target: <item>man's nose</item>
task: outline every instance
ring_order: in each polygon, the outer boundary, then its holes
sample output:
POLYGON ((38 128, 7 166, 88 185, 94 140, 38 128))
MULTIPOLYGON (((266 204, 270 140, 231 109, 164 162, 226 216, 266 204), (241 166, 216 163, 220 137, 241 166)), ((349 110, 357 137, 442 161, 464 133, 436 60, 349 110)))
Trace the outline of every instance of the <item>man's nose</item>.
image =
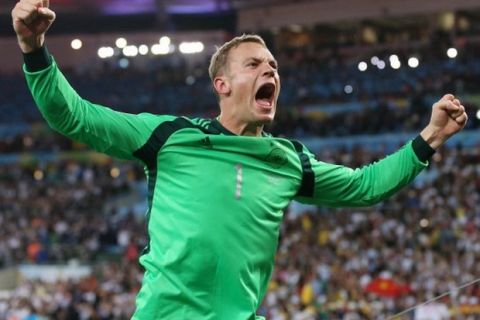
POLYGON ((267 64, 263 71, 263 76, 272 77, 275 75, 275 69, 269 64, 267 64))

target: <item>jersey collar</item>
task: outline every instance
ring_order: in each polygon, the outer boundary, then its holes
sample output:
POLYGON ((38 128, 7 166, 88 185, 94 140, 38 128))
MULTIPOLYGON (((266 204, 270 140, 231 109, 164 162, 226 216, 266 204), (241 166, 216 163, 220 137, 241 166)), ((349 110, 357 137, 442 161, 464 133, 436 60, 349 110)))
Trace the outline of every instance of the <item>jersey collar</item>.
MULTIPOLYGON (((236 135, 236 134, 230 131, 223 126, 218 120, 219 119, 213 119, 211 122, 211 128, 216 129, 214 130, 218 132, 216 133, 222 133, 226 135, 236 135)), ((271 135, 262 130, 261 135, 263 137, 271 137, 271 135)))

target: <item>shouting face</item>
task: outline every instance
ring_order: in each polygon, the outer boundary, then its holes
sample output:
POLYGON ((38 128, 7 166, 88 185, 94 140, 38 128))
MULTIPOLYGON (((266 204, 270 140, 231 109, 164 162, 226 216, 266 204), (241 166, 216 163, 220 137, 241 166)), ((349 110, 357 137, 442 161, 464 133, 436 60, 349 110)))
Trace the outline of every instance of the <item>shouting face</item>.
POLYGON ((280 80, 277 68, 277 63, 270 51, 265 47, 259 43, 251 42, 245 42, 230 50, 226 67, 223 74, 216 78, 216 88, 223 101, 224 106, 222 112, 228 113, 231 117, 246 125, 251 125, 260 126, 272 122, 275 114, 277 101, 280 90, 280 80))

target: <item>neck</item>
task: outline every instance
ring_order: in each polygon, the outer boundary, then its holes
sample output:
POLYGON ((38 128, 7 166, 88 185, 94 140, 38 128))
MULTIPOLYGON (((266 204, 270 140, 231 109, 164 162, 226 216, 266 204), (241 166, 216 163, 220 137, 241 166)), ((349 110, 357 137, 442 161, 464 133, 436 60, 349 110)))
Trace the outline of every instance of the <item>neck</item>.
POLYGON ((261 136, 263 129, 263 124, 258 124, 246 123, 232 117, 229 117, 221 113, 217 118, 221 125, 231 132, 237 135, 248 136, 261 136))

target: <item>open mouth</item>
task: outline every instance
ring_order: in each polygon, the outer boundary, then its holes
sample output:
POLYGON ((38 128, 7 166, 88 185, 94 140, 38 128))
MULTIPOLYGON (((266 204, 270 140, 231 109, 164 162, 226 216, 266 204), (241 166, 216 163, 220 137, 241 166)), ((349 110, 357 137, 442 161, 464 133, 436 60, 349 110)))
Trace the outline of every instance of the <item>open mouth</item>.
POLYGON ((259 88, 255 96, 255 101, 256 99, 257 104, 263 107, 271 107, 273 104, 274 97, 275 91, 275 85, 272 83, 266 83, 259 88))

